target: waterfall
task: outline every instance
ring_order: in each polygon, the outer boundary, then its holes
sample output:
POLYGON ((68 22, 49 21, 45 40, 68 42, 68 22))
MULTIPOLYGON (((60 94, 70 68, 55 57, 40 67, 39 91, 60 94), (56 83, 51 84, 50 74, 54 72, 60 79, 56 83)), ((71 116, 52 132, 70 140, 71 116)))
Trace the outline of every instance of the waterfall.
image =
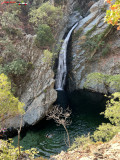
POLYGON ((76 23, 69 32, 64 41, 62 45, 61 50, 59 56, 59 62, 57 70, 56 80, 56 84, 55 85, 56 90, 63 90, 65 85, 66 78, 67 72, 66 59, 66 55, 68 42, 72 33, 72 32, 76 27, 78 24, 79 23, 76 23))

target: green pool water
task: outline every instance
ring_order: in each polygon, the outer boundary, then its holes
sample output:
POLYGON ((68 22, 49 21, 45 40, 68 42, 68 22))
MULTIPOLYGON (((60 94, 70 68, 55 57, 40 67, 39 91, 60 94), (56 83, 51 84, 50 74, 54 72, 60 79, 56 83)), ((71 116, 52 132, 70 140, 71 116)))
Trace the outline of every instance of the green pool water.
MULTIPOLYGON (((45 157, 48 158, 52 155, 58 154, 59 153, 63 150, 65 151, 69 148, 66 145, 65 141, 67 137, 66 138, 66 133, 63 127, 62 126, 58 126, 52 121, 43 120, 38 124, 35 126, 30 128, 25 132, 21 134, 21 136, 20 145, 23 146, 23 149, 37 148, 37 149, 39 152, 39 156, 45 157), (46 138, 47 133, 48 135, 52 134, 53 135, 52 138, 46 138)), ((97 127, 103 122, 105 122, 105 119, 97 113, 95 113, 92 111, 87 113, 80 110, 79 104, 77 103, 76 105, 78 109, 76 110, 75 111, 73 107, 73 111, 71 117, 72 121, 71 125, 67 127, 70 135, 70 139, 71 143, 73 142, 75 137, 80 136, 84 134, 88 134, 89 132, 92 134, 96 128, 97 127)), ((86 109, 84 105, 86 103, 78 98, 79 102, 80 100, 81 102, 80 106, 84 106, 85 110, 86 109)), ((17 136, 13 138, 14 141, 14 145, 17 146, 17 136)), ((90 104, 88 99, 86 99, 88 107, 90 107, 91 104, 90 104)), ((100 102, 98 103, 99 104, 95 103, 95 107, 96 105, 100 104, 100 102)), ((77 101, 78 100, 74 101, 77 102, 77 101)))

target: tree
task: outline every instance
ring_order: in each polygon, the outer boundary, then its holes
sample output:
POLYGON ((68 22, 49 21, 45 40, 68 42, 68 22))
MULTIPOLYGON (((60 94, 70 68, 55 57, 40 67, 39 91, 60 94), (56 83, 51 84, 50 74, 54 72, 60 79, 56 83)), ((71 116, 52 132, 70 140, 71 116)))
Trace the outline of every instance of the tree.
MULTIPOLYGON (((24 103, 19 102, 18 98, 14 97, 14 96, 11 92, 11 84, 6 75, 2 74, 0 76, 0 127, 1 125, 2 120, 3 120, 11 116, 16 116, 14 115, 21 114, 21 116, 24 112, 24 108, 23 110, 24 104, 24 103)), ((18 142, 19 154, 21 153, 20 150, 19 140, 20 138, 21 124, 20 126, 20 130, 18 130, 18 142)))
POLYGON ((120 125, 120 92, 116 92, 110 96, 111 99, 107 102, 107 106, 105 107, 107 107, 105 111, 106 112, 101 113, 105 115, 105 118, 108 118, 113 125, 120 125))
MULTIPOLYGON (((2 74, 0 76, 0 126, 1 128, 1 123, 4 116, 4 119, 9 118, 11 116, 15 116, 17 114, 24 114, 24 103, 21 102, 17 99, 19 98, 14 97, 14 96, 11 92, 11 84, 6 75, 2 74)), ((33 156, 37 153, 36 149, 33 148, 29 150, 23 151, 21 151, 21 148, 19 143, 20 139, 20 133, 22 125, 22 119, 21 117, 20 129, 18 129, 18 147, 14 147, 12 144, 12 140, 11 139, 7 141, 1 141, 0 150, 0 159, 5 159, 9 160, 20 159, 18 158, 22 159, 24 158, 31 159, 35 157, 33 156)), ((4 129, 1 129, 0 132, 4 132, 4 129)))
POLYGON ((58 26, 60 21, 61 21, 62 17, 62 11, 60 7, 56 7, 50 4, 50 2, 45 2, 47 3, 43 3, 38 9, 31 10, 30 15, 30 22, 34 23, 36 27, 38 27, 40 23, 41 25, 43 24, 47 24, 52 30, 52 32, 55 32, 55 30, 58 26))
POLYGON ((44 56, 43 61, 49 65, 53 64, 52 63, 53 55, 53 53, 48 50, 44 50, 44 56))
POLYGON ((106 13, 105 22, 106 20, 108 24, 112 24, 114 26, 115 25, 119 26, 117 28, 117 30, 120 30, 120 0, 114 0, 116 1, 110 0, 105 0, 109 5, 109 11, 108 9, 106 13))
POLYGON ((36 46, 41 48, 42 47, 49 47, 54 43, 54 39, 53 35, 51 31, 51 28, 46 24, 41 24, 43 25, 39 25, 36 39, 35 40, 35 44, 38 45, 36 46))
POLYGON ((23 114, 24 112, 24 108, 23 110, 24 104, 25 103, 19 102, 18 98, 14 97, 14 96, 11 92, 11 84, 6 75, 2 74, 0 76, 0 125, 2 120, 2 119, 7 117, 7 118, 14 115, 19 114, 23 114))
POLYGON ((68 108, 64 110, 62 109, 64 108, 57 106, 55 106, 51 109, 53 110, 50 110, 47 114, 47 120, 54 119, 54 120, 58 125, 62 125, 64 128, 67 134, 69 147, 70 147, 70 140, 68 131, 66 126, 70 125, 71 123, 71 121, 69 120, 71 113, 72 113, 70 109, 68 108))
POLYGON ((108 118, 111 123, 104 123, 98 127, 96 131, 95 131, 93 136, 96 141, 108 141, 118 132, 120 132, 120 92, 115 92, 117 93, 113 93, 109 98, 111 98, 107 103, 105 112, 104 112, 100 114, 104 114, 105 118, 108 118))

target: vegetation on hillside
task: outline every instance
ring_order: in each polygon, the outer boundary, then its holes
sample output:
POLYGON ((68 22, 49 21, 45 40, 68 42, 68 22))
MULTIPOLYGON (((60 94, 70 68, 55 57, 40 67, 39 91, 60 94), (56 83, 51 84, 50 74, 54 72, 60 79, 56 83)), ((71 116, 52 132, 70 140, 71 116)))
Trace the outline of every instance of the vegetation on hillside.
MULTIPOLYGON (((57 55, 53 51, 56 40, 57 35, 59 32, 59 28, 64 14, 64 10, 68 0, 53 0, 53 3, 40 1, 40 5, 32 7, 30 6, 24 14, 24 8, 15 4, 13 5, 3 5, 3 6, 0 12, 0 53, 1 51, 0 58, 0 128, 2 125, 2 121, 10 117, 24 113, 24 104, 13 94, 13 90, 10 79, 13 83, 16 76, 19 82, 19 78, 26 74, 29 68, 30 60, 26 58, 26 53, 21 54, 19 50, 17 45, 22 39, 25 32, 26 22, 22 18, 26 16, 27 22, 31 27, 33 32, 28 32, 32 34, 37 34, 34 43, 38 49, 43 50, 43 61, 51 65, 53 61, 53 56, 57 55)), ((93 135, 84 136, 76 138, 73 144, 70 149, 74 149, 80 146, 87 146, 86 142, 89 143, 93 143, 99 141, 109 141, 116 133, 120 131, 120 91, 111 95, 108 100, 104 114, 105 118, 109 119, 110 123, 104 124, 106 123, 101 124, 94 133, 93 135)), ((2 140, 0 146, 0 159, 5 159, 12 160, 20 158, 33 159, 35 154, 37 153, 35 149, 28 150, 19 152, 19 147, 14 147, 11 140, 5 141, 2 140)), ((95 54, 98 49, 102 49, 103 55, 107 55, 109 51, 109 46, 106 46, 104 40, 106 36, 111 28, 110 25, 105 32, 99 35, 97 35, 91 38, 89 36, 94 30, 96 27, 95 25, 90 31, 86 33, 87 39, 83 46, 87 51, 91 52, 91 58, 95 54)), ((91 83, 103 83, 107 86, 112 86, 119 89, 120 87, 120 75, 116 75, 112 76, 99 73, 93 73, 88 75, 85 87, 91 83)), ((110 8, 106 13, 105 21, 114 26, 116 25, 118 30, 120 30, 120 0, 106 0, 110 7, 110 8)), ((64 115, 64 119, 59 119, 59 124, 62 124, 65 129, 67 133, 69 145, 70 146, 69 134, 66 127, 67 123, 66 118, 70 117, 71 111, 67 114, 61 114, 64 115)), ((77 32, 75 33, 74 38, 76 38, 80 35, 83 30, 83 27, 77 32)), ((49 117, 49 120, 51 117, 56 120, 55 113, 54 111, 49 117)), ((1 4, 2 0, 0 0, 1 4)), ((0 130, 1 132, 4 130, 0 130)))
POLYGON ((14 96, 11 92, 11 84, 6 75, 2 74, 0 76, 0 124, 3 118, 4 120, 7 116, 8 119, 9 116, 16 115, 20 113, 20 114, 24 113, 24 108, 23 110, 24 104, 20 102, 19 102, 18 98, 14 97, 14 96))

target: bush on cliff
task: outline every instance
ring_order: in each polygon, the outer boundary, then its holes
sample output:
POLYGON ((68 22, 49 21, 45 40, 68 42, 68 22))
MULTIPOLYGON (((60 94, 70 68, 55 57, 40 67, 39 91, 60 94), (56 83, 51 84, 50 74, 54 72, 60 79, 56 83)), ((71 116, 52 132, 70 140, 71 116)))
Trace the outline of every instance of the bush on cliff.
POLYGON ((53 32, 55 32, 55 31, 57 28, 62 18, 62 11, 60 7, 56 7, 52 5, 48 2, 45 3, 44 3, 37 9, 35 9, 31 10, 30 15, 30 22, 34 23, 37 28, 39 24, 46 24, 50 27, 53 32))
POLYGON ((5 141, 1 140, 0 143, 0 160, 22 160, 22 159, 26 160, 24 159, 28 160, 26 159, 32 160, 34 159, 34 155, 37 153, 36 149, 32 148, 28 150, 22 151, 21 150, 21 155, 19 155, 19 151, 18 147, 15 147, 11 144, 13 143, 12 139, 7 140, 9 141, 5 141))
POLYGON ((95 131, 93 136, 96 141, 108 141, 118 132, 120 132, 120 92, 115 92, 117 93, 112 94, 110 98, 111 98, 107 103, 105 112, 104 112, 100 114, 104 114, 105 118, 108 118, 110 122, 111 123, 104 124, 104 123, 98 127, 96 131, 95 131))
POLYGON ((35 40, 35 44, 38 46, 36 47, 42 48, 46 48, 51 46, 54 42, 54 38, 50 28, 47 24, 41 24, 43 25, 39 25, 36 39, 35 40))

